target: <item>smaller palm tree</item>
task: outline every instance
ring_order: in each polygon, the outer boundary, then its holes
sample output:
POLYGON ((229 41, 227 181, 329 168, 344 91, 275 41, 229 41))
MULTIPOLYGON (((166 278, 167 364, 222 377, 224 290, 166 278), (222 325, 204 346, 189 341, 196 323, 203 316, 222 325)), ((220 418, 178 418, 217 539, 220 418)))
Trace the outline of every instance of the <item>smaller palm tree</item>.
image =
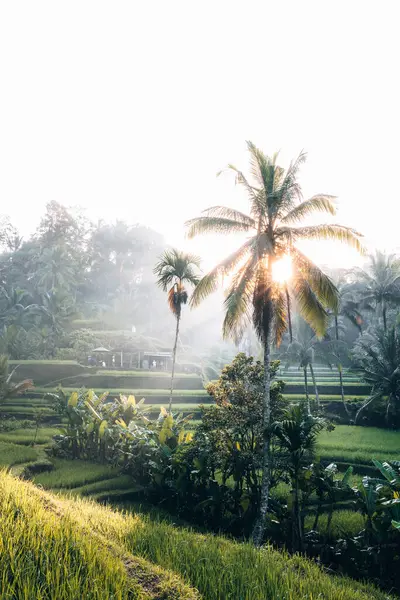
POLYGON ((342 402, 346 413, 350 420, 350 413, 346 402, 344 393, 343 370, 343 359, 348 353, 347 343, 340 337, 340 333, 345 329, 345 322, 350 323, 361 332, 363 320, 360 310, 360 303, 357 299, 354 293, 352 284, 348 284, 341 279, 335 282, 338 290, 338 304, 336 308, 333 312, 333 325, 328 328, 327 340, 324 346, 326 361, 332 369, 331 363, 335 364, 338 371, 342 402))
POLYGON ((316 334, 306 322, 299 317, 296 326, 295 337, 288 347, 285 356, 288 365, 293 364, 297 364, 299 369, 303 370, 305 392, 308 414, 312 413, 311 411, 308 382, 308 370, 309 368, 315 391, 315 398, 319 409, 319 394, 313 365, 316 357, 325 358, 321 349, 321 343, 316 334))
POLYGON ((173 352, 169 407, 171 413, 175 368, 176 356, 182 307, 188 300, 188 294, 185 288, 185 283, 195 287, 198 283, 200 279, 198 272, 200 265, 200 260, 197 256, 179 251, 175 249, 165 251, 154 268, 154 272, 158 278, 157 283, 164 291, 168 292, 168 303, 171 311, 176 319, 176 328, 173 352))
POLYGON ((358 274, 361 284, 364 284, 361 294, 362 300, 365 307, 370 310, 380 310, 382 315, 384 331, 387 331, 387 312, 389 307, 395 307, 400 305, 400 260, 394 255, 386 255, 377 250, 376 254, 369 257, 370 261, 369 266, 367 270, 359 270, 358 274))
POLYGON ((363 410, 370 404, 376 401, 382 401, 386 403, 386 423, 389 425, 391 411, 397 414, 400 409, 400 330, 393 326, 388 332, 380 330, 372 334, 365 334, 357 344, 354 353, 354 362, 361 372, 362 378, 366 383, 371 385, 371 391, 369 396, 357 412, 355 418, 355 423, 363 410))

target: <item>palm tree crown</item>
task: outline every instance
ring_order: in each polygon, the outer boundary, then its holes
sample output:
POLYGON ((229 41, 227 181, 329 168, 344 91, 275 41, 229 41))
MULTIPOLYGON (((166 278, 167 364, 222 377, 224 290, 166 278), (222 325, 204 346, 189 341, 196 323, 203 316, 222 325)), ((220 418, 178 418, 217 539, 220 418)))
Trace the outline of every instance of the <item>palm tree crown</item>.
POLYGON ((171 311, 176 317, 180 316, 182 304, 187 304, 188 296, 184 283, 196 286, 200 279, 196 270, 200 267, 200 260, 197 256, 179 251, 175 249, 170 250, 166 250, 154 268, 154 272, 158 277, 157 283, 163 290, 168 292, 168 300, 171 311))
POLYGON ((369 257, 370 261, 368 270, 359 270, 360 281, 366 286, 362 292, 362 296, 363 302, 366 308, 372 310, 379 308, 382 312, 383 323, 385 331, 387 330, 387 308, 391 306, 398 306, 400 303, 400 260, 394 255, 386 255, 378 251, 369 257))
POLYGON ((253 181, 249 181, 236 167, 228 165, 236 174, 236 182, 246 188, 250 201, 250 215, 222 206, 215 206, 204 211, 203 215, 188 222, 190 239, 200 233, 215 232, 227 233, 240 232, 252 232, 251 236, 241 247, 201 279, 190 301, 195 306, 217 287, 219 276, 235 272, 225 300, 226 314, 223 327, 224 336, 239 337, 252 317, 255 328, 260 338, 264 340, 267 324, 273 316, 275 339, 278 344, 287 325, 290 296, 294 297, 298 310, 320 337, 324 334, 328 319, 327 307, 335 311, 338 307, 337 290, 331 280, 307 257, 299 250, 297 243, 304 239, 333 239, 347 243, 361 251, 361 246, 358 233, 350 228, 334 224, 326 225, 296 226, 302 219, 317 211, 335 214, 334 197, 322 193, 304 201, 297 177, 300 165, 305 161, 306 155, 302 152, 286 171, 276 164, 277 156, 268 157, 248 141, 253 181), (273 281, 272 270, 274 262, 288 255, 292 258, 293 275, 289 294, 273 281))

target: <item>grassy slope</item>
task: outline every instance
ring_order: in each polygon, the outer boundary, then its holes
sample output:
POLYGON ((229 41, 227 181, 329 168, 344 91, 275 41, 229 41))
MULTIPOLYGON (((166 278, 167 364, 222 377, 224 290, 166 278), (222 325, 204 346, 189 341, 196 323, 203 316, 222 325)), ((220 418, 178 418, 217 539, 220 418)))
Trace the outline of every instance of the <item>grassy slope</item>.
POLYGON ((0 538, 3 550, 0 555, 0 581, 3 597, 70 600, 111 598, 121 600, 132 598, 230 600, 312 600, 320 597, 326 600, 385 600, 389 597, 371 587, 358 584, 345 578, 331 577, 312 562, 299 557, 291 557, 270 548, 257 550, 249 544, 236 543, 215 535, 203 535, 140 515, 115 512, 92 502, 55 497, 36 488, 31 484, 18 481, 3 472, 0 476, 0 538))
POLYGON ((2 472, 0 476, 0 537, 2 550, 0 554, 0 580, 1 598, 50 600, 56 598, 60 600, 98 600, 175 599, 196 600, 198 593, 185 585, 179 577, 131 554, 127 549, 116 545, 115 540, 104 537, 100 522, 96 528, 79 512, 80 506, 56 499, 29 484, 21 482, 2 472))
POLYGON ((6 466, 10 466, 19 464, 36 460, 38 455, 36 449, 30 447, 26 447, 2 441, 0 441, 0 467, 6 466))

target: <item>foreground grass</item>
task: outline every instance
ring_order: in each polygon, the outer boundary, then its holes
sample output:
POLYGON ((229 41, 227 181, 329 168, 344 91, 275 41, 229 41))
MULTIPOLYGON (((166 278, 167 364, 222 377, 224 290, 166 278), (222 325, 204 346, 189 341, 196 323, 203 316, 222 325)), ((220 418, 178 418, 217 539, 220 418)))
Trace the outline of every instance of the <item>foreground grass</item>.
POLYGON ((198 534, 189 529, 179 528, 163 521, 152 520, 148 517, 116 513, 92 503, 78 501, 80 518, 90 522, 95 529, 99 528, 106 537, 153 562, 181 574, 188 583, 199 590, 203 598, 210 600, 310 600, 320 598, 327 600, 350 600, 385 599, 389 597, 371 587, 358 584, 345 578, 330 577, 312 562, 297 556, 293 557, 269 548, 257 550, 251 544, 234 542, 218 536, 198 534))
POLYGON ((81 600, 153 600, 170 599, 195 600, 199 596, 175 575, 157 567, 117 546, 113 540, 104 538, 100 529, 82 521, 78 512, 82 505, 68 505, 67 501, 62 502, 39 490, 31 484, 24 483, 3 472, 0 476, 0 580, 1 598, 20 600, 81 600))
POLYGON ((31 484, 19 481, 2 472, 0 476, 0 538, 3 550, 0 556, 0 567, 3 598, 9 598, 77 600, 81 598, 127 600, 131 598, 176 599, 235 600, 386 600, 390 597, 370 586, 359 584, 346 578, 331 577, 311 561, 297 556, 292 557, 267 547, 259 551, 249 544, 236 542, 214 535, 202 535, 147 516, 118 512, 86 500, 60 498, 39 490, 31 484))

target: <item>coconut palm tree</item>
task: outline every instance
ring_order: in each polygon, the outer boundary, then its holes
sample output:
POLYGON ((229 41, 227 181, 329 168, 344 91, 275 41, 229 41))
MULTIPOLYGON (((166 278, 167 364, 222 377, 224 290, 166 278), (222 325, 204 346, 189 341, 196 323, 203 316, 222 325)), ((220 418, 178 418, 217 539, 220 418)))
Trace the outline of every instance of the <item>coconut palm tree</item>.
POLYGON ((292 295, 298 310, 319 336, 323 335, 327 325, 328 307, 336 311, 338 301, 336 288, 330 279, 306 256, 300 251, 297 242, 304 239, 332 239, 345 242, 361 250, 359 235, 352 229, 338 225, 294 226, 316 210, 335 214, 332 196, 319 194, 304 202, 297 177, 299 169, 307 156, 302 152, 286 171, 277 164, 277 153, 269 158, 252 143, 248 142, 252 180, 247 179, 245 175, 233 165, 228 166, 236 174, 236 182, 244 187, 250 199, 250 215, 222 206, 215 206, 207 210, 199 217, 188 221, 189 238, 207 232, 231 233, 240 232, 251 233, 250 237, 234 252, 201 279, 192 297, 191 304, 195 306, 218 287, 219 277, 233 273, 225 301, 226 312, 223 327, 224 335, 238 338, 251 319, 264 348, 264 402, 263 406, 264 444, 263 473, 259 513, 253 534, 254 543, 260 545, 263 537, 269 495, 270 443, 270 369, 271 347, 274 339, 278 345, 287 326, 288 300, 292 295), (290 288, 286 297, 286 286, 279 285, 273 278, 274 266, 280 259, 290 257, 293 269, 290 288))
POLYGON ((171 412, 176 358, 177 347, 182 307, 188 300, 188 294, 185 288, 185 283, 195 287, 200 279, 198 273, 200 266, 200 260, 197 256, 179 251, 175 249, 165 251, 154 268, 154 272, 158 277, 157 283, 163 290, 168 292, 168 303, 171 311, 176 319, 176 328, 173 352, 169 406, 169 412, 171 412))
POLYGON ((383 321, 383 328, 387 332, 387 312, 388 308, 400 305, 400 260, 393 254, 390 256, 378 251, 369 257, 369 265, 367 270, 358 269, 359 282, 365 286, 361 292, 361 296, 363 304, 367 309, 376 311, 378 308, 381 312, 383 321))
POLYGON ((320 403, 318 389, 313 366, 317 357, 325 361, 325 356, 323 351, 323 347, 318 337, 313 329, 300 317, 297 321, 295 331, 295 337, 289 345, 285 354, 288 365, 293 364, 297 364, 299 369, 303 370, 305 392, 308 414, 311 414, 310 400, 308 386, 308 369, 309 369, 314 387, 317 406, 319 409, 320 403))
POLYGON ((357 367, 361 370, 362 378, 366 383, 371 385, 371 391, 369 396, 356 413, 355 423, 363 410, 370 404, 376 401, 386 402, 386 422, 389 427, 390 413, 398 414, 400 410, 400 332, 398 328, 392 327, 388 331, 378 330, 376 332, 364 334, 357 344, 354 351, 354 361, 357 367))
POLYGON ((349 322, 361 332, 363 319, 360 310, 360 303, 357 299, 353 291, 353 286, 344 282, 341 278, 335 283, 338 290, 338 304, 337 308, 333 313, 333 325, 330 329, 329 334, 330 339, 325 346, 327 362, 331 367, 331 362, 335 363, 339 376, 339 380, 341 392, 341 398, 346 414, 350 419, 350 413, 345 400, 343 377, 343 357, 347 350, 345 341, 340 338, 340 332, 344 327, 344 321, 349 322))

